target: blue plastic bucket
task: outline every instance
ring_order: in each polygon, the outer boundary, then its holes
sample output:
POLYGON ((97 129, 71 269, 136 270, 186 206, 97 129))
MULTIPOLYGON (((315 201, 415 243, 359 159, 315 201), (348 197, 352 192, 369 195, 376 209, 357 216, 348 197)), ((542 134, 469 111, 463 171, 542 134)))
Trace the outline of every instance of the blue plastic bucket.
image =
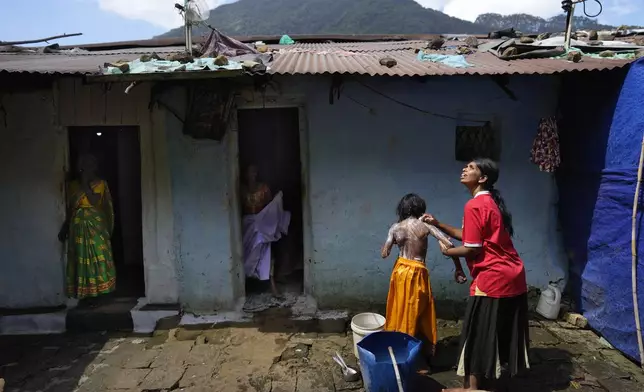
POLYGON ((374 333, 367 336, 357 344, 361 370, 366 392, 398 392, 398 387, 388 347, 392 347, 399 370, 404 391, 412 391, 417 374, 418 363, 422 345, 421 341, 404 333, 383 331, 374 333))

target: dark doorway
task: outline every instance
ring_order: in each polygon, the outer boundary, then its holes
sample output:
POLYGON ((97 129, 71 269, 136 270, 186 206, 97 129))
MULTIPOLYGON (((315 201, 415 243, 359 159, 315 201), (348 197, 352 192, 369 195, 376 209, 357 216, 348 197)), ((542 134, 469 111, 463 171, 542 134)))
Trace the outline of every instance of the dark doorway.
MULTIPOLYGON (((257 167, 259 181, 266 183, 274 197, 279 191, 283 192, 284 209, 292 214, 287 235, 271 246, 274 258, 274 274, 280 292, 302 293, 303 289, 303 232, 302 189, 299 130, 299 112, 297 108, 285 108, 283 109, 255 109, 238 111, 240 181, 245 181, 245 170, 250 164, 257 167)), ((247 278, 246 293, 267 290, 266 284, 247 278)))
POLYGON ((71 127, 69 130, 70 166, 72 178, 77 172, 78 157, 86 153, 94 155, 98 161, 98 175, 107 182, 113 201, 115 221, 112 245, 116 270, 116 289, 113 296, 120 297, 136 298, 145 296, 145 288, 143 266, 142 231, 141 173, 139 127, 71 127))

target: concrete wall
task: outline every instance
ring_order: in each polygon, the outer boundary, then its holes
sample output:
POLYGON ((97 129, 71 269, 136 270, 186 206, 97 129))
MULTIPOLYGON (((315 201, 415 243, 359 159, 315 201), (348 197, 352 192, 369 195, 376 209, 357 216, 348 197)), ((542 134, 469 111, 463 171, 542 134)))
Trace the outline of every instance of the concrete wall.
MULTIPOLYGON (((23 307, 53 305, 63 303, 63 268, 56 234, 63 217, 62 181, 66 136, 62 125, 142 125, 142 189, 144 201, 144 248, 146 267, 146 295, 158 304, 179 300, 188 309, 202 313, 232 307, 243 292, 240 276, 236 195, 236 145, 234 133, 221 142, 195 140, 182 134, 182 123, 166 109, 147 110, 150 89, 137 87, 125 102, 120 85, 110 93, 94 88, 88 90, 77 83, 60 83, 59 128, 54 125, 51 93, 16 96, 3 101, 8 113, 6 127, 0 117, 2 167, 12 168, 2 171, 0 197, 3 220, 0 253, 3 272, 0 276, 0 307, 23 307), (26 106, 43 115, 18 116, 26 106), (76 104, 62 105, 63 97, 71 97, 76 104), (34 288, 21 290, 27 280, 34 288), (90 102, 103 102, 103 110, 90 102)), ((244 96, 248 103, 289 103, 305 106, 308 147, 304 157, 308 171, 306 195, 310 207, 309 256, 306 261, 307 291, 315 296, 322 307, 358 307, 385 303, 389 276, 395 258, 380 260, 379 251, 389 226, 395 221, 394 207, 403 194, 414 191, 427 199, 429 210, 443 220, 458 225, 462 218, 462 209, 469 196, 457 180, 463 163, 454 160, 455 121, 432 116, 398 105, 347 78, 340 100, 329 104, 330 77, 275 77, 282 90, 244 96)), ((500 187, 515 218, 516 246, 526 262, 529 284, 540 287, 565 277, 567 269, 560 252, 555 216, 556 189, 552 178, 529 163, 529 152, 539 118, 555 112, 557 81, 554 77, 511 77, 509 87, 519 98, 513 102, 491 79, 480 77, 433 78, 425 83, 399 78, 362 78, 357 80, 418 108, 455 117, 464 116, 497 120, 503 138, 500 187)), ((433 243, 428 262, 436 298, 465 299, 467 289, 452 282, 452 262, 442 257, 433 243)), ((164 99, 182 117, 185 110, 185 97, 178 89, 164 99)))
POLYGON ((149 303, 159 304, 176 303, 178 299, 178 287, 173 242, 173 220, 169 170, 167 166, 164 124, 165 114, 157 108, 149 109, 150 93, 149 85, 138 86, 128 95, 123 94, 127 85, 116 84, 109 89, 102 85, 85 85, 80 78, 65 78, 57 80, 48 90, 33 93, 1 94, 0 128, 0 202, 0 308, 23 308, 57 306, 65 303, 63 250, 56 237, 64 218, 64 179, 67 157, 67 126, 112 126, 131 125, 139 127, 141 154, 142 227, 146 296, 149 303))
MULTIPOLYGON (((459 226, 464 205, 470 196, 458 180, 463 163, 455 160, 454 151, 456 121, 433 116, 407 108, 378 95, 356 82, 346 81, 340 99, 329 105, 329 77, 280 77, 275 79, 280 88, 261 94, 247 89, 239 100, 242 105, 291 106, 304 105, 307 118, 308 155, 304 156, 308 170, 307 202, 310 206, 311 222, 308 228, 312 241, 306 265, 307 292, 315 297, 321 307, 364 307, 385 302, 394 256, 381 261, 379 252, 389 227, 395 220, 395 205, 406 192, 417 192, 427 200, 429 211, 445 221, 459 226)), ((565 278, 567 269, 556 225, 556 187, 551 176, 540 172, 528 159, 540 117, 554 114, 559 81, 554 77, 511 77, 509 87, 519 99, 515 102, 488 77, 447 77, 421 83, 410 79, 384 78, 362 78, 358 80, 397 99, 428 111, 450 116, 494 121, 502 137, 501 178, 498 187, 504 194, 515 221, 515 244, 525 261, 530 285, 540 287, 565 278)), ((239 257, 235 254, 238 211, 234 211, 236 202, 234 169, 237 153, 234 133, 221 143, 191 139, 181 134, 181 124, 172 114, 166 113, 166 124, 172 181, 175 241, 181 284, 181 302, 190 309, 201 311, 231 307, 243 291, 239 289, 239 257)), ((428 262, 435 296, 439 299, 466 299, 467 287, 452 282, 453 267, 432 242, 428 262)), ((174 111, 186 106, 180 94, 174 93, 174 111)))
POLYGON ((64 265, 61 246, 56 236, 64 219, 63 170, 65 162, 65 132, 54 125, 54 108, 52 90, 29 93, 4 94, 0 98, 0 134, 0 254, 0 308, 25 308, 59 306, 65 303, 64 280, 64 265))
MULTIPOLYGON (((236 299, 232 274, 231 230, 229 225, 228 174, 229 166, 227 156, 226 142, 193 139, 182 132, 183 124, 170 111, 166 111, 166 131, 168 150, 168 161, 171 170, 174 219, 174 244, 180 284, 180 302, 186 309, 200 313, 207 313, 215 309, 232 308, 236 299)), ((185 116, 186 102, 184 91, 177 89, 164 97, 163 102, 171 107, 181 117, 185 116)))
POLYGON ((145 292, 148 303, 157 304, 173 304, 178 302, 179 291, 176 268, 176 260, 172 243, 174 237, 173 228, 172 198, 165 132, 165 113, 157 105, 150 108, 151 84, 140 84, 128 94, 124 94, 127 84, 115 84, 108 86, 101 84, 84 84, 81 78, 65 78, 58 81, 55 90, 58 96, 58 122, 62 127, 75 126, 138 126, 140 139, 141 157, 142 232, 145 281, 145 292))
MULTIPOLYGON (((309 85, 306 103, 309 123, 310 171, 310 195, 314 257, 309 266, 313 293, 321 306, 357 306, 385 302, 394 256, 382 261, 378 254, 388 228, 396 219, 394 210, 399 199, 408 192, 416 192, 426 199, 429 211, 444 221, 456 225, 461 224, 463 207, 470 196, 458 180, 463 163, 455 161, 454 150, 456 121, 432 116, 404 107, 374 93, 358 83, 347 82, 339 101, 331 106, 328 101, 328 84, 309 85)), ((504 195, 515 222, 515 244, 525 262, 530 285, 542 287, 565 276, 567 269, 561 250, 555 217, 556 189, 552 176, 541 172, 529 160, 530 150, 540 117, 554 114, 558 82, 554 77, 512 77, 509 87, 519 99, 513 102, 489 77, 447 77, 421 83, 408 79, 359 79, 375 89, 399 100, 431 112, 457 117, 466 114, 481 119, 496 119, 502 136, 501 175, 498 187, 504 195)), ((453 283, 452 261, 443 257, 435 244, 431 242, 428 262, 434 294, 439 299, 466 298, 466 288, 453 283)))

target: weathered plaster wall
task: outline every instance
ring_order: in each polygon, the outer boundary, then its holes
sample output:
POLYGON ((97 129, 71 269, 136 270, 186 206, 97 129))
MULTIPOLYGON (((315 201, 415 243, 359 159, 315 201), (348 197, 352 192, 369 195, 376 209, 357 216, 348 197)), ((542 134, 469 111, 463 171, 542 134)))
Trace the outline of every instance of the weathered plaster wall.
POLYGON ((58 306, 65 302, 62 248, 56 236, 64 219, 63 172, 65 161, 65 132, 54 125, 54 110, 52 90, 29 93, 3 94, 0 98, 0 104, 4 110, 0 110, 0 234, 0 308, 24 308, 58 306))
MULTIPOLYGON (((66 151, 64 125, 141 125, 143 182, 144 212, 144 246, 146 254, 146 293, 153 303, 179 301, 189 309, 203 312, 232 307, 241 293, 235 242, 239 225, 229 226, 235 209, 230 196, 235 175, 235 137, 230 135, 222 143, 190 139, 182 134, 180 121, 166 110, 147 110, 148 90, 137 87, 132 98, 95 88, 88 89, 75 83, 62 83, 58 92, 60 106, 51 92, 5 96, 6 126, 0 113, 0 164, 5 168, 0 175, 0 207, 3 219, 0 240, 0 307, 54 306, 64 302, 62 252, 55 235, 63 218, 62 177, 66 151), (26 278, 30 281, 31 290, 22 290, 26 278), (24 116, 25 107, 39 116, 24 116), (62 105, 73 96, 75 105, 62 105), (60 127, 54 126, 57 107, 60 127)), ((378 254, 388 227, 395 219, 394 208, 401 196, 408 192, 417 192, 428 200, 429 210, 445 221, 458 225, 468 196, 457 180, 462 164, 454 160, 455 121, 435 117, 398 105, 347 79, 340 99, 329 105, 329 78, 276 78, 284 96, 291 95, 305 105, 308 125, 308 185, 306 192, 311 210, 311 259, 306 261, 308 289, 323 307, 359 306, 385 302, 393 258, 382 261, 378 254)), ((363 78, 359 80, 391 96, 426 110, 456 117, 463 114, 499 120, 503 143, 501 189, 515 218, 517 248, 525 260, 530 285, 541 286, 566 276, 560 253, 555 216, 556 189, 552 179, 529 162, 529 151, 539 118, 555 112, 557 79, 545 77, 512 77, 509 87, 519 98, 515 103, 489 79, 473 77, 437 78, 421 84, 410 79, 363 78)), ((439 298, 465 298, 466 288, 452 283, 452 266, 433 245, 428 259, 435 295, 439 298)), ((169 102, 182 115, 186 105, 182 92, 174 91, 169 102)), ((268 98, 255 94, 257 103, 268 98)))
MULTIPOLYGON (((309 169, 306 193, 311 211, 311 251, 306 263, 307 292, 315 297, 321 307, 362 307, 385 302, 394 256, 381 261, 379 252, 388 228, 395 220, 395 205, 406 192, 417 192, 427 200, 429 210, 443 220, 459 226, 463 207, 469 196, 458 180, 463 163, 454 159, 455 120, 435 117, 399 105, 350 80, 345 82, 340 99, 329 105, 330 77, 276 77, 280 92, 270 90, 265 94, 248 92, 240 99, 249 104, 281 105, 285 102, 304 105, 308 130, 308 152, 305 157, 309 169)), ((541 287, 566 276, 567 266, 561 250, 555 217, 556 187, 550 175, 540 172, 529 160, 529 153, 539 119, 555 112, 558 81, 555 77, 511 77, 509 87, 519 99, 513 102, 490 78, 476 77, 435 78, 423 84, 410 79, 386 78, 362 78, 358 80, 392 97, 428 111, 452 116, 496 121, 502 137, 501 179, 498 187, 504 194, 515 219, 516 245, 525 261, 530 285, 541 287)), ((229 226, 234 216, 235 135, 230 133, 222 143, 191 139, 182 134, 180 121, 166 111, 166 128, 171 171, 174 218, 174 245, 178 260, 182 303, 190 309, 203 312, 215 309, 231 308, 240 295, 235 238, 239 225, 229 226)), ((428 262, 435 296, 439 299, 466 299, 467 287, 453 284, 451 261, 443 257, 432 242, 428 262)), ((173 93, 171 97, 175 111, 183 115, 183 94, 173 93)))
POLYGON ((146 299, 149 304, 177 304, 179 291, 176 267, 176 259, 172 245, 173 227, 172 199, 165 133, 165 113, 157 106, 150 107, 151 84, 140 84, 128 94, 124 94, 127 84, 84 84, 81 78, 63 78, 58 81, 55 90, 57 94, 58 122, 62 127, 75 126, 138 126, 141 151, 141 181, 143 249, 146 299))
MULTIPOLYGON (((177 258, 181 304, 189 310, 201 313, 233 307, 236 298, 234 294, 235 284, 232 278, 233 269, 229 220, 228 181, 227 177, 229 168, 227 156, 226 141, 220 142, 204 140, 196 140, 182 133, 183 125, 170 111, 166 111, 166 128, 168 159, 171 173, 174 219, 174 247, 177 258)), ((163 102, 171 107, 182 119, 185 114, 185 91, 178 89, 164 97, 163 102)))
MULTIPOLYGON (((329 105, 329 81, 320 78, 311 82, 302 81, 301 88, 305 90, 309 131, 310 200, 312 219, 313 257, 308 266, 312 292, 322 307, 355 306, 384 303, 394 256, 381 261, 379 252, 388 228, 395 220, 395 207, 400 198, 408 192, 416 192, 426 199, 429 210, 442 220, 457 225, 461 224, 463 207, 469 196, 458 180, 463 163, 454 159, 455 121, 432 116, 409 109, 374 93, 358 83, 346 81, 340 100, 329 105)), ((465 114, 482 119, 497 119, 502 137, 501 177, 498 187, 504 194, 515 221, 515 245, 525 261, 530 285, 541 287, 566 276, 567 266, 561 250, 555 217, 556 187, 551 176, 541 172, 528 159, 539 118, 555 112, 558 81, 553 77, 511 77, 509 87, 519 99, 513 102, 489 77, 447 77, 421 83, 408 79, 365 78, 361 81, 390 96, 425 110, 454 117, 465 114)), ((434 293, 438 299, 466 298, 466 288, 453 283, 452 261, 443 257, 432 242, 428 261, 434 293)))
POLYGON ((148 109, 150 90, 148 85, 139 86, 127 95, 123 93, 126 85, 116 84, 110 89, 103 85, 85 85, 80 78, 63 78, 56 81, 50 89, 35 93, 3 94, 0 115, 0 168, 0 246, 0 307, 21 308, 56 306, 65 303, 64 282, 64 252, 56 237, 64 218, 64 176, 67 158, 67 126, 138 126, 140 131, 143 222, 142 234, 145 271, 146 299, 150 304, 176 303, 178 299, 178 287, 173 249, 173 219, 169 172, 167 165, 164 125, 165 114, 157 108, 148 109))

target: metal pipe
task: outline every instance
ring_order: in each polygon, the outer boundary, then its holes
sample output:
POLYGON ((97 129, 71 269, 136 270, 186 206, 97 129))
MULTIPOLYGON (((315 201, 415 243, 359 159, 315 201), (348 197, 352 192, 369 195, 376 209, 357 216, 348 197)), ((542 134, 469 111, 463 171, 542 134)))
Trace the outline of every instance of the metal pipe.
POLYGON ((187 37, 186 46, 186 50, 189 55, 192 55, 193 53, 192 42, 192 26, 190 23, 186 26, 187 32, 187 37))
POLYGON ((192 38, 191 23, 189 19, 189 0, 184 0, 184 8, 183 12, 184 18, 184 28, 185 48, 186 52, 190 55, 192 55, 192 38))
POLYGON ((572 28, 572 24, 574 13, 575 8, 575 4, 576 3, 572 2, 569 7, 567 11, 566 26, 564 48, 567 52, 570 48, 570 44, 572 28))
POLYGON ((185 49, 187 53, 189 51, 190 43, 190 38, 188 32, 189 27, 188 24, 187 20, 184 20, 184 33, 185 49))

